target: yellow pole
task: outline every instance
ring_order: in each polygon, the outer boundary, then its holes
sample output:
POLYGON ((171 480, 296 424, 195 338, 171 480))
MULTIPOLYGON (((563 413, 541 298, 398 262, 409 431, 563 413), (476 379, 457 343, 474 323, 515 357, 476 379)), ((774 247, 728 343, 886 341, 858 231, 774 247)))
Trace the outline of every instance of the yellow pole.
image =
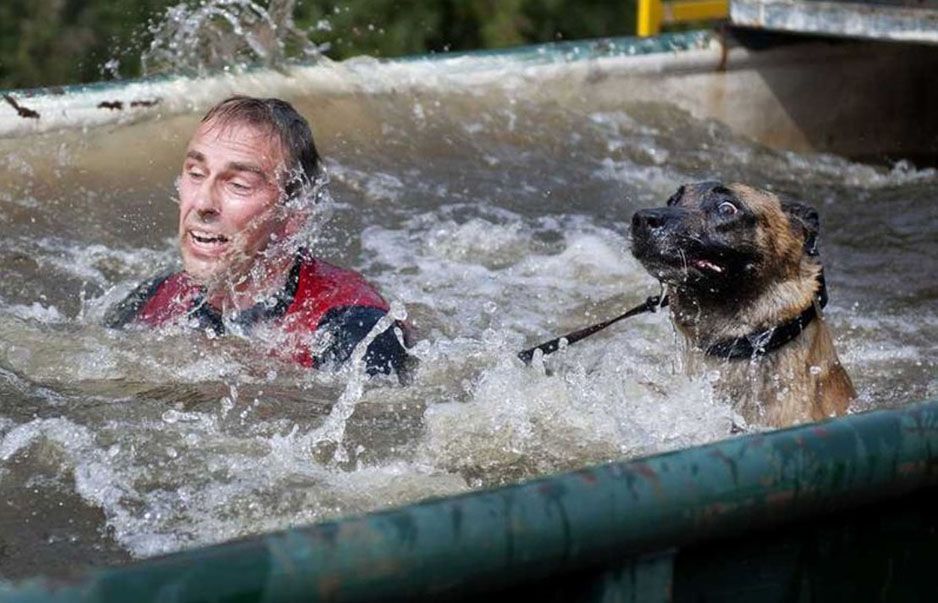
POLYGON ((666 3, 664 7, 662 20, 666 23, 709 20, 726 18, 729 13, 729 0, 680 0, 666 3))
POLYGON ((637 29, 637 35, 641 37, 646 37, 656 35, 660 32, 660 27, 662 12, 661 0, 638 0, 637 29))
POLYGON ((665 3, 660 0, 638 0, 637 11, 637 36, 646 37, 659 35, 662 23, 667 24, 691 21, 699 21, 721 19, 727 18, 729 14, 729 0, 678 0, 665 3))

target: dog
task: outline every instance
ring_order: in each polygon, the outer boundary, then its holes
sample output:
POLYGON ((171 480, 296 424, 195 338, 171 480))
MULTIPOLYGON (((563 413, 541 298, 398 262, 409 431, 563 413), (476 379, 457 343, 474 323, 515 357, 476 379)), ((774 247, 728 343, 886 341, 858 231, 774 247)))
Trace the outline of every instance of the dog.
POLYGON ((681 186, 663 208, 642 209, 634 214, 631 226, 633 256, 655 277, 665 285, 673 323, 686 340, 685 366, 689 372, 715 374, 717 393, 731 401, 747 423, 777 428, 843 414, 856 394, 850 379, 837 357, 831 334, 820 313, 827 296, 817 249, 819 221, 816 209, 740 183, 703 182, 681 186))

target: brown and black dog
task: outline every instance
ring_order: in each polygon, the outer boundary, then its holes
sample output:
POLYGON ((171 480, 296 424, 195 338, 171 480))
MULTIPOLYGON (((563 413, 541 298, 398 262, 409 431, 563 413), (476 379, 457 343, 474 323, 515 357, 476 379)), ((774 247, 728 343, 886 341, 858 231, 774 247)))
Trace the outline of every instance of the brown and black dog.
POLYGON ((843 414, 855 394, 851 381, 839 362, 830 333, 820 313, 826 299, 822 268, 817 255, 818 215, 812 207, 779 199, 775 194, 744 185, 704 182, 681 186, 664 207, 637 211, 632 220, 633 254, 650 273, 666 285, 672 320, 689 344, 686 365, 691 372, 718 371, 717 388, 749 423, 779 427, 843 414))

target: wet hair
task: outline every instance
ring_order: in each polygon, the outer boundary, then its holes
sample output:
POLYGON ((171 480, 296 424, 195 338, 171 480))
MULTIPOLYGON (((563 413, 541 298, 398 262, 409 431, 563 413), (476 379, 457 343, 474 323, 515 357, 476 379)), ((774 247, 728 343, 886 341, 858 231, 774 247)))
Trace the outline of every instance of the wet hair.
POLYGON ((283 185, 286 197, 288 201, 314 190, 314 186, 324 179, 320 160, 308 122, 288 102, 275 98, 259 98, 236 95, 220 102, 210 109, 202 119, 202 124, 215 119, 219 125, 236 123, 252 125, 268 131, 279 139, 285 157, 287 170, 286 179, 283 185))

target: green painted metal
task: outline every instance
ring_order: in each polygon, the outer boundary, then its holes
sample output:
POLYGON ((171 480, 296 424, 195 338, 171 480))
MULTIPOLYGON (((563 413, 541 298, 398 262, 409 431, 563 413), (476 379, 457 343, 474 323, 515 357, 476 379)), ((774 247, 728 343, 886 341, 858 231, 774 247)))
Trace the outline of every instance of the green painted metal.
POLYGON ((938 400, 895 410, 877 411, 781 431, 751 435, 628 462, 611 463, 499 489, 443 499, 181 553, 121 567, 91 570, 66 583, 37 579, 0 588, 0 600, 14 602, 135 601, 190 602, 199 601, 355 601, 470 596, 533 585, 578 582, 572 599, 593 601, 672 600, 673 551, 691 550, 704 544, 798 522, 841 517, 845 509, 907 501, 938 484, 938 400))

